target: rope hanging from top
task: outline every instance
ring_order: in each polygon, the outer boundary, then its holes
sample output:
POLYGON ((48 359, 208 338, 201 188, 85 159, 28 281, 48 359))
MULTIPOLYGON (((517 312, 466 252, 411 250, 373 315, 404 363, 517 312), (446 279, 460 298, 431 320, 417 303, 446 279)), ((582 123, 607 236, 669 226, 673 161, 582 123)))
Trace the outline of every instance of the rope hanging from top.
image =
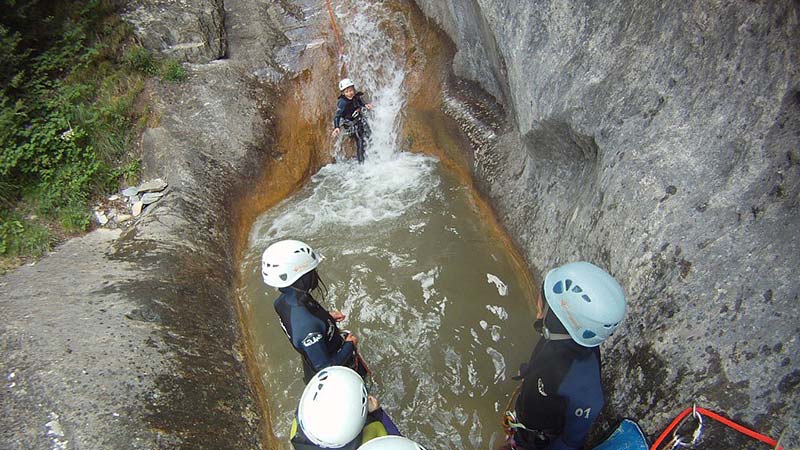
POLYGON ((344 55, 342 42, 340 36, 338 28, 336 22, 333 10, 331 3, 331 0, 326 0, 327 7, 332 28, 334 32, 335 38, 337 42, 338 48, 338 55, 341 60, 344 55))

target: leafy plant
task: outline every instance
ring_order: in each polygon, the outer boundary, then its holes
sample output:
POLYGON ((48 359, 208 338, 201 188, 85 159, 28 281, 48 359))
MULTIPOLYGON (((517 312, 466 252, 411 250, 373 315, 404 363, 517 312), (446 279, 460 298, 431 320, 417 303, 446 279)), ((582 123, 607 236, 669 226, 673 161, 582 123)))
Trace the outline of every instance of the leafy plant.
POLYGON ((124 60, 128 67, 132 69, 148 75, 156 75, 158 72, 157 65, 155 60, 148 50, 138 45, 135 45, 130 47, 125 51, 124 60))
POLYGON ((86 230, 90 224, 89 199, 116 188, 121 177, 130 182, 138 175, 139 161, 131 155, 136 137, 147 120, 137 101, 144 88, 146 77, 164 74, 175 80, 181 79, 181 71, 159 62, 145 49, 133 41, 131 28, 114 13, 115 0, 68 0, 57 2, 42 2, 38 0, 2 0, 3 13, 0 17, 0 180, 0 254, 39 254, 53 243, 46 227, 23 220, 16 211, 31 211, 40 216, 38 220, 69 231, 86 230))
POLYGON ((188 77, 186 71, 182 65, 178 61, 170 59, 163 65, 161 76, 163 80, 172 82, 176 83, 180 83, 186 81, 188 77))
POLYGON ((60 224, 68 231, 83 231, 87 230, 91 222, 91 213, 84 202, 75 201, 75 202, 63 206, 58 209, 58 215, 60 220, 60 224))
POLYGON ((52 237, 45 227, 25 221, 19 216, 0 213, 0 255, 9 256, 27 255, 34 256, 40 256, 52 248, 52 237))

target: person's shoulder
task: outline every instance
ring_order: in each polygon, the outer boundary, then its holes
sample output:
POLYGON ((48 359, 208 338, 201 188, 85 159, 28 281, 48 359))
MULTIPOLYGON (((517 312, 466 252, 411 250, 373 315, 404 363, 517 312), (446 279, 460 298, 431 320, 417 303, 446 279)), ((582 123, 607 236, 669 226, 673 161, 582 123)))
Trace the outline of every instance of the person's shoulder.
POLYGON ((290 298, 290 294, 289 294, 285 292, 280 292, 280 295, 274 300, 274 304, 277 305, 285 302, 290 298))

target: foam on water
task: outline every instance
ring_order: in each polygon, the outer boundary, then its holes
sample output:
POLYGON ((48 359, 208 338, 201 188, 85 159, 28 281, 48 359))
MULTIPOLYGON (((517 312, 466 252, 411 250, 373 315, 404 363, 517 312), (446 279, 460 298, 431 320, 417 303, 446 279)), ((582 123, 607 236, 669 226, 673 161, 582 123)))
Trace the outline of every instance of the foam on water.
POLYGON ((341 146, 353 144, 345 137, 331 150, 336 162, 323 167, 312 179, 306 188, 265 215, 258 221, 251 234, 251 242, 259 244, 296 234, 299 228, 309 236, 333 227, 358 227, 401 216, 409 209, 425 201, 429 194, 439 186, 439 179, 434 174, 436 159, 426 156, 404 152, 398 143, 402 124, 402 110, 405 105, 404 79, 405 73, 391 47, 392 38, 385 33, 385 22, 390 22, 388 13, 377 3, 360 2, 356 4, 345 3, 336 10, 348 41, 346 66, 358 89, 364 91, 374 106, 367 115, 373 134, 368 142, 366 162, 362 165, 345 157, 341 146))
POLYGON ((248 284, 243 288, 256 321, 257 349, 276 433, 284 442, 302 387, 299 359, 285 339, 271 304, 277 293, 263 286, 260 275, 260 254, 270 243, 287 238, 304 240, 325 257, 319 271, 329 289, 325 298, 318 298, 327 308, 340 310, 348 316, 343 325, 359 336, 361 352, 374 371, 376 383, 370 388, 405 433, 431 448, 483 448, 503 435, 491 410, 511 392, 506 367, 513 368, 527 358, 530 336, 520 341, 507 338, 514 329, 517 337, 533 323, 520 296, 519 281, 497 240, 486 234, 468 201, 465 189, 454 187, 452 179, 443 179, 436 159, 403 151, 401 135, 406 96, 404 63, 395 47, 404 41, 386 34, 399 33, 397 17, 376 0, 342 0, 335 10, 346 41, 348 75, 375 106, 369 116, 372 132, 364 165, 343 157, 346 141, 330 150, 336 161, 322 168, 299 192, 259 217, 251 232, 250 246, 241 267, 248 284), (508 283, 509 296, 500 296, 496 287, 486 282, 486 273, 496 274, 508 283))

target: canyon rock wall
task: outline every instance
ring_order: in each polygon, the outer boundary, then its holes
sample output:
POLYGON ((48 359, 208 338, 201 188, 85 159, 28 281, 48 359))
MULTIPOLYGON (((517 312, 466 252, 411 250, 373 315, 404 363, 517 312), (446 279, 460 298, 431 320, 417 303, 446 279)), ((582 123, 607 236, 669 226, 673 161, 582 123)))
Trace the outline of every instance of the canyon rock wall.
MULTIPOLYGON (((488 130, 475 142, 472 171, 531 265, 543 271, 572 260, 588 260, 608 269, 626 287, 630 311, 621 329, 603 346, 608 421, 623 416, 638 418, 651 435, 660 431, 678 411, 695 403, 724 413, 777 438, 785 429, 784 442, 798 444, 800 290, 797 267, 800 263, 800 81, 798 7, 797 2, 695 2, 691 4, 616 0, 601 4, 579 1, 471 0, 463 1, 416 0, 422 11, 442 27, 456 44, 453 73, 477 83, 496 99, 508 125, 499 132, 488 130)), ((735 448, 725 432, 703 448, 735 448)), ((480 125, 466 124, 473 137, 480 125)), ((475 118, 461 112, 462 122, 475 118)))

